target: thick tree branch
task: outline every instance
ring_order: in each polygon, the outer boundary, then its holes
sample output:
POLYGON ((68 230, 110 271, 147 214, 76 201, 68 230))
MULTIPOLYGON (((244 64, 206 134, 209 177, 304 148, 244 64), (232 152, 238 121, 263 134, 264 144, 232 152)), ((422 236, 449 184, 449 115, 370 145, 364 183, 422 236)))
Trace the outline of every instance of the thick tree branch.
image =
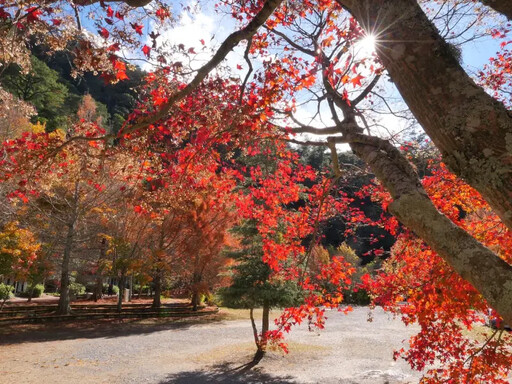
POLYGON ((288 130, 292 132, 297 134, 304 133, 308 133, 318 135, 331 135, 339 133, 339 128, 335 126, 333 127, 320 128, 303 125, 304 126, 302 126, 298 128, 289 128, 285 129, 288 130))
POLYGON ((76 5, 85 6, 91 5, 100 2, 107 3, 111 3, 115 2, 124 3, 130 6, 135 8, 139 7, 143 7, 149 4, 153 0, 73 0, 72 3, 76 5))
MULTIPOLYGON (((348 9, 363 28, 377 36, 376 50, 382 62, 410 110, 443 155, 443 160, 452 171, 481 193, 508 228, 512 230, 512 115, 503 104, 495 100, 474 82, 463 69, 447 43, 443 39, 415 0, 396 0, 392 1, 370 0, 337 0, 339 4, 348 9)), ((496 9, 508 10, 512 2, 496 0, 487 2, 496 9)))
POLYGON ((348 142, 353 152, 369 166, 372 171, 390 193, 394 201, 389 207, 390 212, 394 215, 406 226, 420 237, 450 265, 459 275, 473 285, 487 301, 508 323, 512 323, 512 266, 507 263, 464 230, 456 225, 438 210, 427 195, 415 170, 399 150, 386 140, 363 134, 355 119, 356 113, 352 110, 354 107, 347 104, 338 93, 333 90, 329 83, 324 79, 329 96, 328 100, 334 120, 343 136, 340 140, 336 137, 328 137, 330 147, 336 142, 348 142), (343 106, 344 120, 340 122, 334 104, 343 106))
POLYGON ((193 90, 197 88, 210 72, 222 62, 231 50, 244 40, 249 40, 267 20, 283 0, 267 0, 260 11, 254 17, 245 27, 229 35, 223 42, 212 58, 198 70, 194 79, 181 90, 170 96, 167 102, 163 105, 159 111, 147 117, 142 118, 134 124, 125 127, 119 134, 127 134, 150 125, 167 116, 172 106, 177 102, 189 95, 193 90))
POLYGON ((252 62, 250 60, 249 55, 252 43, 252 37, 248 39, 246 48, 244 54, 244 58, 248 65, 248 70, 243 82, 241 86, 239 101, 240 106, 241 105, 243 100, 243 96, 245 91, 246 85, 253 70, 252 62))
POLYGON ((508 0, 480 0, 483 4, 491 8, 497 12, 502 14, 506 16, 508 20, 512 20, 512 1, 508 0))
POLYGON ((289 139, 285 139, 287 142, 299 145, 312 146, 318 146, 327 147, 328 143, 325 141, 312 141, 308 140, 304 141, 293 139, 287 138, 289 139))

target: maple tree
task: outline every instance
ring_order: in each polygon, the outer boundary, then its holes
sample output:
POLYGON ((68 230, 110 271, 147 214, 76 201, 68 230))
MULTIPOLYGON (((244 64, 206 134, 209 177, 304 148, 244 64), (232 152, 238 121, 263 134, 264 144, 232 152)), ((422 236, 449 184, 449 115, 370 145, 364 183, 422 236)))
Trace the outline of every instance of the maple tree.
MULTIPOLYGON (((11 155, 3 161, 2 178, 8 188, 5 197, 20 208, 19 213, 26 216, 38 230, 41 237, 54 251, 62 254, 59 311, 66 314, 69 310, 69 295, 70 271, 77 244, 82 244, 82 236, 89 236, 84 232, 88 227, 85 222, 96 217, 94 208, 106 204, 108 200, 123 193, 115 183, 105 184, 105 180, 110 180, 121 172, 119 169, 109 168, 100 155, 105 148, 92 142, 77 141, 71 144, 66 144, 66 135, 60 131, 49 133, 35 131, 23 133, 20 137, 3 143, 4 150, 11 155), (64 145, 65 149, 54 151, 64 145)), ((92 131, 101 130, 96 124, 82 120, 74 125, 74 132, 68 132, 68 136, 75 134, 88 134, 92 131)))
POLYGON ((37 253, 41 245, 35 238, 34 234, 30 230, 20 227, 18 222, 9 222, 3 226, 0 236, 0 275, 5 276, 11 276, 16 279, 23 279, 29 272, 30 268, 36 261, 38 257, 37 253))
POLYGON ((218 275, 219 270, 222 263, 223 256, 221 252, 227 243, 227 231, 233 223, 233 216, 229 209, 229 206, 221 201, 204 198, 197 201, 195 207, 190 211, 185 219, 185 227, 186 237, 183 241, 184 245, 184 251, 191 259, 190 267, 191 273, 190 289, 192 294, 191 301, 194 312, 201 303, 201 295, 205 295, 209 293, 212 286, 211 280, 218 275))
MULTIPOLYGON (((510 337, 502 328, 490 333, 486 331, 482 332, 476 324, 484 322, 483 314, 487 312, 487 304, 479 292, 464 280, 433 250, 409 230, 399 229, 396 220, 382 215, 383 224, 398 234, 397 241, 393 247, 390 258, 384 262, 383 267, 375 277, 365 276, 364 287, 370 291, 377 303, 386 309, 399 315, 406 324, 417 322, 421 325, 421 332, 411 338, 409 348, 395 352, 395 357, 404 357, 414 368, 422 370, 428 367, 424 382, 488 382, 505 383, 512 357, 507 349, 511 342, 510 337), (482 333, 475 339, 471 335, 473 327, 482 333), (442 367, 431 367, 435 360, 442 362, 442 367)), ((473 189, 447 170, 445 165, 435 160, 430 163, 431 175, 424 177, 422 183, 436 206, 454 222, 472 234, 510 263, 509 243, 512 239, 510 233, 482 197, 473 189)), ((384 205, 390 204, 390 196, 380 185, 375 184, 360 193, 370 194, 384 205)), ((499 317, 494 311, 490 318, 497 316, 500 325, 499 317)))
MULTIPOLYGON (((465 301, 483 310, 486 306, 476 292, 507 322, 512 322, 512 268, 506 254, 492 240, 506 247, 512 223, 510 160, 512 138, 509 105, 510 57, 506 40, 499 55, 480 76, 481 83, 492 88, 498 101, 476 85, 459 63, 457 55, 436 26, 442 3, 457 11, 459 5, 473 7, 478 18, 486 12, 477 1, 420 2, 414 1, 353 0, 286 2, 271 0, 254 2, 230 2, 226 7, 243 27, 228 36, 207 62, 194 71, 181 61, 170 61, 175 53, 190 59, 196 54, 195 47, 160 47, 157 42, 158 29, 171 20, 170 8, 159 2, 73 2, 71 9, 93 8, 97 16, 95 26, 105 44, 94 44, 82 36, 79 12, 65 20, 53 17, 56 10, 65 11, 60 1, 41 7, 27 3, 1 7, 4 41, 24 42, 27 36, 38 36, 53 49, 64 49, 66 42, 75 41, 74 61, 78 72, 89 69, 102 71, 107 80, 125 80, 127 64, 117 56, 123 47, 139 50, 148 59, 155 58, 160 68, 149 75, 141 101, 118 136, 126 146, 153 159, 144 167, 146 182, 161 180, 197 192, 212 182, 223 194, 231 193, 238 179, 248 176, 257 186, 238 202, 239 214, 260 223, 264 252, 263 259, 275 271, 298 280, 312 292, 301 307, 287 310, 273 335, 278 340, 283 329, 315 313, 321 319, 320 304, 338 305, 343 294, 332 287, 345 284, 351 269, 340 259, 333 259, 309 277, 299 267, 289 268, 286 263, 311 256, 315 241, 308 248, 301 242, 306 236, 316 237, 316 222, 329 215, 327 211, 346 209, 346 205, 327 197, 343 174, 336 153, 336 144, 345 143, 363 160, 391 195, 384 207, 431 247, 413 239, 401 238, 399 244, 406 244, 403 255, 416 251, 425 255, 424 268, 431 267, 428 261, 434 253, 458 274, 446 284, 459 284, 459 275, 477 291, 465 301), (485 200, 503 223, 502 233, 487 231, 494 239, 484 238, 478 231, 456 217, 446 210, 425 183, 421 182, 413 166, 392 141, 373 133, 377 124, 372 124, 378 85, 387 75, 393 81, 407 106, 440 151, 447 166, 474 188, 469 194, 485 200), (256 166, 241 171, 222 147, 230 146, 253 155, 266 150, 260 144, 264 140, 301 142, 291 135, 300 133, 327 135, 326 141, 307 140, 300 143, 328 147, 332 153, 333 179, 319 178, 308 169, 299 167, 283 146, 278 152, 281 160, 274 173, 264 173, 256 166), (243 83, 230 78, 221 70, 212 74, 236 45, 246 40, 244 58, 250 70, 243 83), (319 127, 297 117, 297 108, 306 91, 313 93, 311 100, 332 123, 319 127), (376 55, 357 56, 357 43, 367 34, 376 37, 376 55), (272 236, 283 219, 286 223, 287 237, 278 243, 272 236), (158 21, 153 32, 141 23, 142 5, 146 14, 158 21), (288 212, 284 206, 301 201, 300 193, 308 195, 308 205, 288 212), (306 179, 317 182, 313 188, 297 186, 306 179), (254 70, 251 60, 255 56, 262 58, 260 67, 254 70), (140 39, 145 33, 151 41, 151 47, 140 39)), ((462 372, 469 378, 493 379, 485 346, 480 359, 477 347, 465 344, 463 353, 449 355, 454 359, 447 376, 462 372), (470 367, 460 363, 469 350, 470 367)), ((28 67, 27 45, 22 43, 9 53, 2 44, 2 59, 28 67)), ((437 312, 470 322, 470 305, 460 306, 450 301, 437 312)), ((419 359, 428 359, 424 349, 436 345, 434 328, 425 327, 431 331, 418 338, 419 359)), ((508 1, 480 1, 510 19, 512 15, 508 1)), ((460 340, 456 327, 442 345, 448 354, 462 349, 453 347, 460 340)), ((496 24, 494 35, 506 39, 508 25, 497 17, 490 22, 496 24)), ((86 134, 80 139, 99 145, 114 135, 86 134)), ((503 353, 502 339, 485 344, 503 353)), ((30 140, 31 151, 36 154, 43 144, 30 140)), ((138 211, 150 214, 150 205, 136 205, 138 211)), ((154 253, 162 264, 166 264, 160 251, 154 253)), ((386 284, 404 284, 398 281, 384 279, 386 284)), ((437 179, 433 185, 440 188, 443 180, 437 179)), ((506 362, 504 355, 495 361, 506 362)), ((417 267, 411 273, 425 271, 417 267)))

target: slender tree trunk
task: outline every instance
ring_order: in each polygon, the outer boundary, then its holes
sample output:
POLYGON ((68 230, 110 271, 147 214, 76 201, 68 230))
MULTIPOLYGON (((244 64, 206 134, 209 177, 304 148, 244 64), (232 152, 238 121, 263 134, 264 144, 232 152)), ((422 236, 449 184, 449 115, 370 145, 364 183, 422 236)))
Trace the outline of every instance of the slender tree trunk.
POLYGON ((93 298, 94 302, 96 302, 100 299, 102 298, 103 293, 103 289, 102 268, 100 268, 100 266, 105 257, 106 251, 106 240, 104 237, 101 242, 100 253, 98 263, 98 267, 96 273, 96 279, 95 286, 93 294, 93 298))
POLYGON ((140 299, 141 299, 143 289, 143 285, 141 281, 137 296, 139 300, 140 299))
POLYGON ((69 270, 75 234, 75 229, 78 213, 79 183, 78 180, 75 184, 75 189, 72 203, 73 205, 73 211, 68 225, 63 257, 61 269, 61 280, 60 295, 57 312, 59 314, 68 314, 70 311, 70 306, 69 287, 70 283, 69 270))
POLYGON ((161 272, 157 271, 154 281, 155 289, 155 291, 152 306, 152 308, 160 308, 161 306, 161 283, 162 285, 161 276, 161 272))
POLYGON ((253 308, 250 308, 250 316, 254 339, 257 347, 257 350, 253 358, 253 363, 255 364, 259 363, 266 353, 267 341, 267 337, 266 335, 269 329, 269 318, 270 308, 269 303, 265 301, 263 305, 262 313, 261 334, 259 336, 257 329, 253 313, 253 308))
POLYGON ((256 324, 254 317, 254 308, 250 307, 250 317, 253 334, 255 342, 257 349, 255 355, 254 355, 252 363, 255 364, 259 363, 264 356, 265 354, 265 350, 262 346, 261 339, 260 339, 256 324))
MULTIPOLYGON (((416 0, 336 0, 350 11, 366 31, 377 36, 377 52, 392 80, 415 117, 442 153, 444 161, 451 170, 479 191, 508 228, 512 230, 512 115, 503 104, 495 100, 472 80, 460 65, 452 50, 423 12, 416 0)), ((483 2, 497 8, 503 4, 503 13, 510 9, 512 1, 490 0, 483 2)))
POLYGON ((72 251, 73 242, 74 238, 74 220, 73 223, 68 225, 68 231, 66 239, 65 246, 61 268, 61 278, 60 295, 57 312, 60 314, 68 314, 70 311, 70 305, 69 288, 70 282, 69 273, 69 269, 72 251))
POLYGON ((202 277, 200 273, 195 272, 193 275, 192 286, 192 294, 191 303, 193 311, 197 311, 200 304, 200 297, 199 284, 201 283, 202 277))
POLYGON ((124 270, 123 272, 122 270, 121 275, 119 282, 119 294, 117 302, 117 311, 120 313, 122 310, 122 304, 124 293, 126 282, 126 278, 124 270))
POLYGON ((93 295, 93 299, 95 303, 96 302, 103 297, 103 280, 101 276, 97 276, 96 279, 93 295))
POLYGON ((259 337, 258 333, 257 328, 254 317, 254 309, 252 306, 250 309, 250 317, 253 334, 256 346, 259 351, 260 348, 259 337))
POLYGON ((262 322, 262 334, 260 342, 264 348, 266 348, 267 340, 267 335, 266 335, 269 330, 269 322, 270 308, 269 304, 266 300, 263 305, 262 322))
POLYGON ((133 277, 131 274, 129 280, 128 284, 129 292, 128 301, 130 302, 132 301, 133 289, 133 277))

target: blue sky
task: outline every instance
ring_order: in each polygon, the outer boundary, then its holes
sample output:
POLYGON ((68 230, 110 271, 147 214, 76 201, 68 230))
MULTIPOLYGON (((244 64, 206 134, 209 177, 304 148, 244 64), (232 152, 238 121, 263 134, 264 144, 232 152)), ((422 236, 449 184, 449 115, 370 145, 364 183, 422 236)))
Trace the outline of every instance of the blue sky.
MULTIPOLYGON (((183 13, 181 18, 173 28, 167 31, 160 31, 163 35, 158 39, 159 45, 166 41, 172 44, 184 44, 186 48, 195 47, 197 52, 202 52, 197 56, 193 66, 196 69, 212 56, 210 49, 215 49, 232 32, 238 27, 231 17, 214 11, 212 6, 213 2, 208 2, 206 7, 202 1, 202 7, 190 7, 196 11, 183 13), (201 38, 206 42, 206 49, 202 51, 201 38)), ((500 41, 489 36, 465 43, 462 47, 462 53, 463 65, 469 73, 474 73, 481 69, 499 49, 500 41)), ((243 78, 247 69, 243 56, 244 46, 240 46, 227 56, 226 65, 230 67, 233 75, 243 78), (242 70, 237 69, 237 64, 242 65, 242 70)), ((383 124, 390 127, 390 131, 396 131, 404 128, 403 122, 391 116, 384 116, 383 124)), ((384 85, 386 94, 392 99, 401 99, 394 86, 381 81, 384 85)), ((83 18, 84 27, 96 34, 96 28, 92 22, 88 21, 84 13, 83 18)), ((308 107, 298 112, 307 122, 307 116, 310 112, 308 107)), ((141 52, 129 53, 129 57, 142 57, 141 52)), ((153 27, 146 22, 144 32, 150 31, 153 27)), ((399 101, 394 102, 398 110, 404 107, 399 101)), ((150 70, 152 65, 142 64, 144 69, 150 70)), ((194 0, 190 0, 189 5, 197 4, 194 0)), ((175 12, 180 13, 180 8, 176 7, 175 12)), ((258 67, 257 58, 254 65, 258 67)), ((171 60, 180 60, 180 58, 174 58, 171 60)), ((149 45, 149 38, 147 44, 149 45)))

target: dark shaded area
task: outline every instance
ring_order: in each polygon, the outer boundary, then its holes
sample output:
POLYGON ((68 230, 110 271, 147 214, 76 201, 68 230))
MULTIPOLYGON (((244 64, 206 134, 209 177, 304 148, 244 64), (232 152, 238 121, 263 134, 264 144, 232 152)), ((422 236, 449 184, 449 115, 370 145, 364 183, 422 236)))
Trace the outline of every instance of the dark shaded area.
POLYGON ((212 383, 235 384, 259 384, 298 383, 290 376, 273 376, 267 373, 263 373, 258 369, 248 369, 249 364, 238 367, 232 368, 230 363, 225 363, 211 367, 204 371, 198 371, 181 372, 176 374, 170 375, 158 384, 191 384, 212 383))
MULTIPOLYGON (((394 237, 385 230, 377 225, 366 224, 357 226, 348 237, 346 231, 350 228, 351 213, 348 211, 339 213, 320 224, 321 243, 324 247, 337 249, 343 242, 351 247, 361 259, 363 265, 373 261, 374 257, 372 251, 381 248, 387 256, 395 241, 394 237)), ((340 182, 340 191, 353 201, 349 205, 351 210, 358 211, 374 222, 378 222, 383 212, 379 203, 372 201, 370 196, 361 197, 358 193, 363 186, 371 184, 374 175, 365 173, 365 164, 351 152, 338 153, 340 163, 347 174, 340 182)), ((319 171, 330 172, 330 156, 324 147, 306 147, 297 148, 303 163, 308 165, 319 171)), ((305 240, 305 245, 309 244, 310 238, 305 240)))
POLYGON ((141 323, 140 320, 91 320, 75 321, 71 323, 53 323, 37 325, 23 325, 3 326, 0 330, 0 345, 8 345, 35 342, 71 340, 83 338, 85 339, 125 337, 132 335, 141 335, 170 330, 187 329, 194 326, 204 324, 210 324, 214 322, 219 322, 223 320, 222 315, 212 315, 199 318, 167 319, 153 320, 149 323, 141 323))

